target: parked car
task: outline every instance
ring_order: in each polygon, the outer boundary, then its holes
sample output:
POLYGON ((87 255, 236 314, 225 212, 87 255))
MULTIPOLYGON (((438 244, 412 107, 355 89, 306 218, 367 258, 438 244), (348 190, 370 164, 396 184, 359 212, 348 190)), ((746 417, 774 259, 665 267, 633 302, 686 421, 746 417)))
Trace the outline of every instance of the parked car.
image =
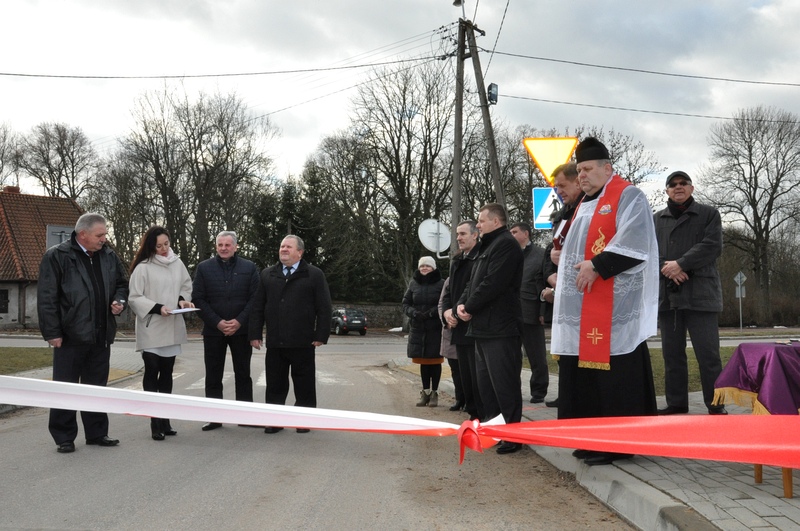
POLYGON ((331 327, 331 331, 338 335, 346 335, 351 331, 358 331, 360 335, 364 336, 367 332, 367 318, 362 310, 354 309, 337 309, 332 312, 331 327))

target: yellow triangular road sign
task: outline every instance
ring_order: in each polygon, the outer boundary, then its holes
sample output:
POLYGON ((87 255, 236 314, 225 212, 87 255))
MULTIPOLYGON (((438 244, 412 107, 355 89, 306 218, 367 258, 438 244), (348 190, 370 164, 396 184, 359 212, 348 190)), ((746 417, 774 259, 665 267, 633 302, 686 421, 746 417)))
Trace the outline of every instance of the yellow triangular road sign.
POLYGON ((578 142, 578 138, 574 137, 551 137, 547 138, 527 138, 522 141, 524 145, 547 182, 552 186, 554 184, 551 175, 554 170, 560 165, 569 161, 578 142))

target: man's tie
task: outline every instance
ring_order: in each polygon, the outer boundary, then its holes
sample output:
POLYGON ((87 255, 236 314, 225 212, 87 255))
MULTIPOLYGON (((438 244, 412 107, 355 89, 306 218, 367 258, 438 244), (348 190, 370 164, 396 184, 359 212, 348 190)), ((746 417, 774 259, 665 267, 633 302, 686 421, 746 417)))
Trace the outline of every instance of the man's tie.
POLYGON ((88 250, 86 251, 85 251, 89 258, 91 258, 93 257, 94 251, 90 251, 88 250))
POLYGON ((291 268, 286 266, 285 265, 283 269, 284 271, 284 276, 288 277, 289 276, 291 272, 291 268))

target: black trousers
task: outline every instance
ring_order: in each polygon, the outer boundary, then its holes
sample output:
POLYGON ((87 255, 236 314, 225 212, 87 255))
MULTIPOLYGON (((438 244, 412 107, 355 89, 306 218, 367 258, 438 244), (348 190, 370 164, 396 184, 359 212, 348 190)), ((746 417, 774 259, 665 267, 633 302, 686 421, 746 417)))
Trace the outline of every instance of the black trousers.
POLYGON ((481 419, 485 418, 483 411, 483 405, 481 401, 477 379, 475 347, 474 343, 467 345, 456 345, 456 350, 459 363, 459 368, 461 379, 461 385, 464 396, 465 404, 465 409, 470 416, 481 419))
POLYGON ((479 390, 486 417, 482 420, 489 420, 502 413, 505 423, 515 423, 521 421, 522 407, 521 380, 522 357, 519 336, 491 339, 476 339, 476 368, 479 390))
MULTIPOLYGON (((110 348, 104 341, 88 346, 65 346, 54 348, 53 363, 53 380, 62 382, 79 383, 88 385, 107 386, 109 371, 110 348)), ((77 412, 72 410, 51 409, 49 417, 49 431, 57 445, 66 442, 73 442, 78 435, 77 412)), ((90 440, 108 435, 109 420, 106 413, 81 411, 81 417, 86 439, 90 440)))
POLYGON ((632 353, 610 356, 610 370, 602 370, 578 367, 578 356, 559 356, 559 393, 558 419, 628 416, 648 416, 655 415, 657 410, 650 355, 646 342, 642 342, 632 353))
POLYGON ((461 381, 461 377, 459 359, 447 358, 447 361, 450 368, 455 391, 455 396, 456 402, 460 403, 464 403, 464 397, 463 386, 461 381))
POLYGON ((289 391, 289 377, 291 373, 295 397, 295 406, 306 407, 317 407, 315 381, 315 347, 306 348, 266 348, 266 403, 284 405, 289 391))
POLYGON ((538 324, 531 324, 525 323, 522 327, 522 339, 523 347, 531 368, 532 373, 530 381, 530 390, 532 398, 544 398, 547 394, 549 383, 549 370, 547 364, 547 354, 544 325, 538 324))
POLYGON ((720 409, 720 406, 713 406, 714 385, 722 369, 720 351, 718 316, 717 312, 709 312, 686 310, 659 311, 659 324, 662 340, 662 352, 665 368, 665 389, 666 401, 669 406, 688 407, 688 366, 686 350, 686 335, 688 331, 699 368, 704 401, 707 409, 720 409))
POLYGON ((206 371, 205 384, 205 397, 223 399, 223 377, 227 348, 230 347, 235 379, 235 400, 253 402, 253 386, 250 374, 250 366, 252 354, 252 348, 245 333, 231 336, 203 336, 204 346, 204 358, 206 371))
POLYGON ((160 356, 152 352, 142 351, 142 357, 144 364, 144 372, 142 384, 145 391, 171 394, 173 386, 173 371, 175 360, 175 356, 167 357, 160 356))

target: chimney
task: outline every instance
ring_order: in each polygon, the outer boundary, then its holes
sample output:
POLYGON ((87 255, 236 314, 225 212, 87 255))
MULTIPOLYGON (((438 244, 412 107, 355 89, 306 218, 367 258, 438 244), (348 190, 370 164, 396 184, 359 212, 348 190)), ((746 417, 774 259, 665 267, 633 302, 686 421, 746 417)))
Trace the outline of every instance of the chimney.
POLYGON ((14 186, 8 185, 3 187, 3 192, 10 193, 14 193, 19 194, 20 192, 20 187, 18 186, 14 186))

